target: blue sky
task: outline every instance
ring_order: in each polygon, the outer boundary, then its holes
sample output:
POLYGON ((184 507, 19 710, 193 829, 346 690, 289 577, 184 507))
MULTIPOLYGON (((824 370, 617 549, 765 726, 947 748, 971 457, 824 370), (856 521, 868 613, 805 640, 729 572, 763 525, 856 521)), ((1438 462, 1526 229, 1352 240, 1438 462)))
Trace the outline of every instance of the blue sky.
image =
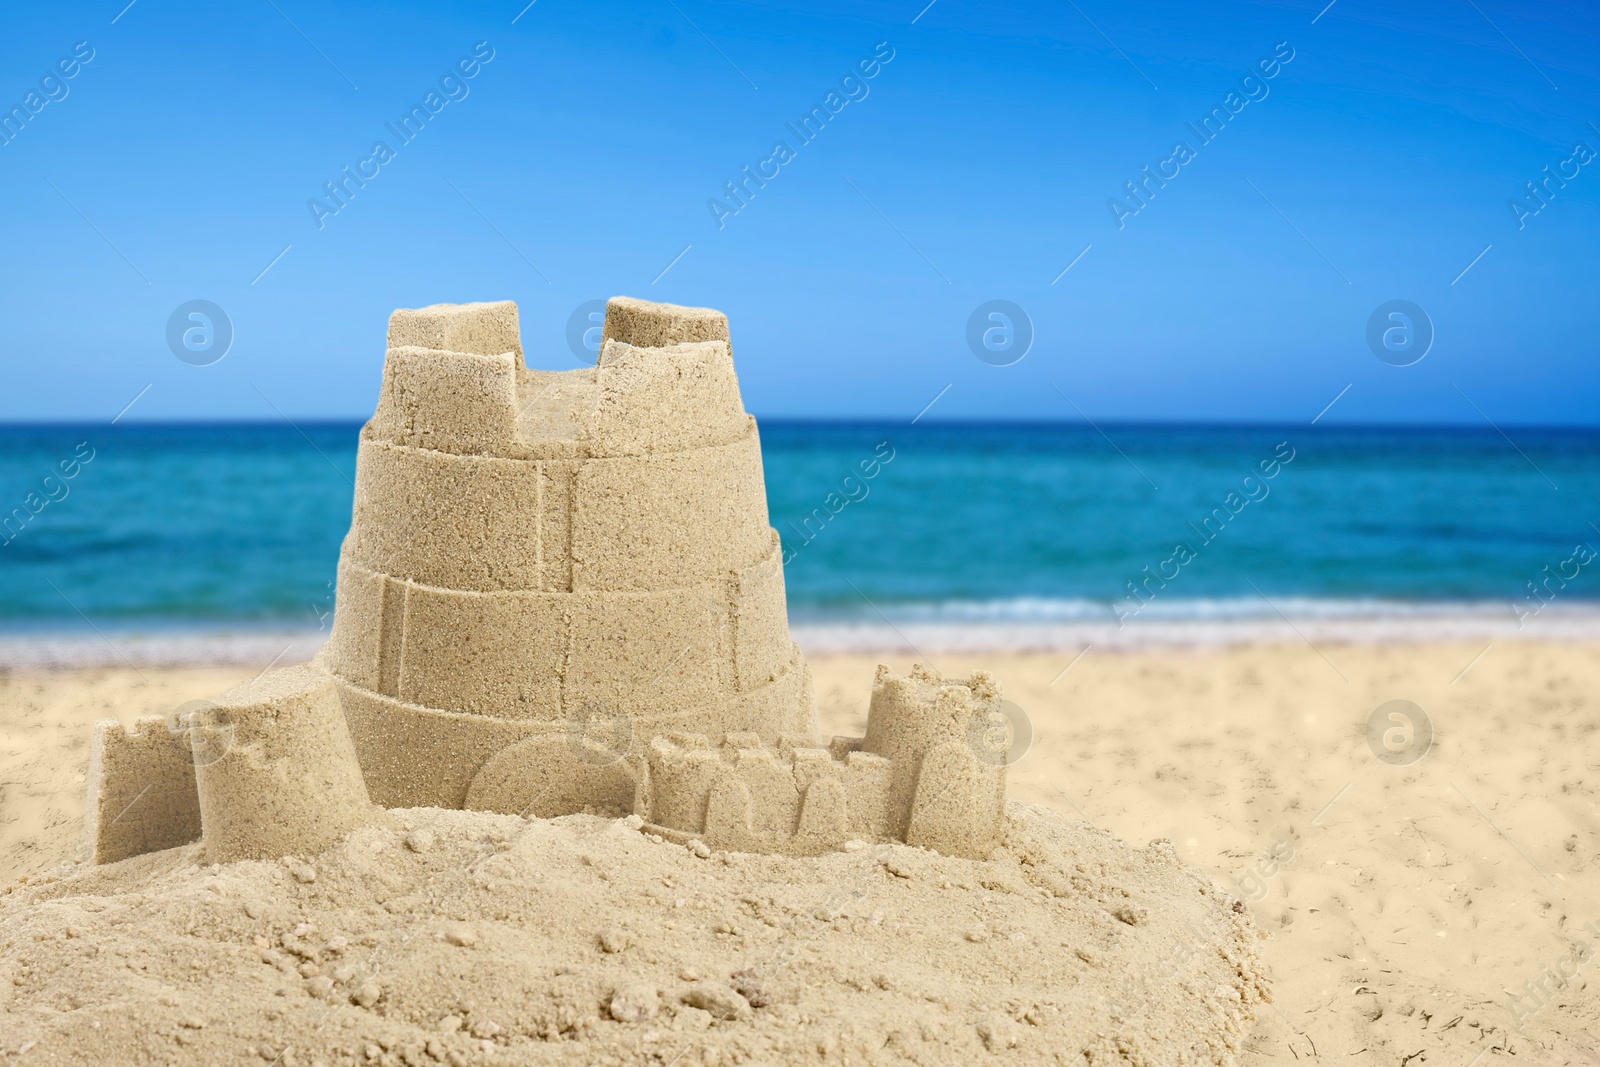
POLYGON ((686 0, 386 5, 253 0, 227 5, 118 0, 10 9, 0 43, 0 109, 57 94, 0 144, 6 239, 0 247, 0 420, 109 419, 138 394, 127 419, 365 417, 375 399, 388 311, 440 301, 516 299, 530 364, 576 366, 564 340, 569 315, 586 300, 622 293, 727 310, 747 406, 759 415, 911 418, 937 397, 927 417, 1307 421, 1336 397, 1326 422, 1595 423, 1600 416, 1594 254, 1600 243, 1600 162, 1567 164, 1578 141, 1600 150, 1600 12, 1591 6, 1474 0, 1395 5, 1374 2, 996 5, 959 1, 790 6, 686 0), (229 354, 209 367, 179 361, 165 339, 173 309, 198 298, 220 305, 234 326, 229 354), (1377 358, 1365 338, 1373 309, 1399 298, 1423 308, 1435 337, 1422 361, 1399 368, 1377 358), (1032 349, 1010 367, 979 360, 966 340, 973 309, 995 298, 1021 306, 1034 327, 1032 349), (1108 202, 1182 140, 1194 154, 1120 229, 1108 202), (383 140, 394 153, 321 227, 307 203, 383 140), (892 49, 808 144, 789 129, 876 50, 892 49), (1522 227, 1507 203, 1547 165, 1578 170, 1522 227), (747 165, 778 172, 720 227, 708 202, 747 165), (433 90, 445 101, 409 144, 387 128, 433 90), (468 79, 439 83, 483 41, 494 56, 468 79), (71 78, 40 84, 81 41, 94 50, 71 78), (1288 48, 1294 57, 1228 103, 1260 61, 1288 48), (1231 117, 1209 144, 1186 127, 1219 106, 1231 117), (793 158, 767 164, 780 140, 793 158))

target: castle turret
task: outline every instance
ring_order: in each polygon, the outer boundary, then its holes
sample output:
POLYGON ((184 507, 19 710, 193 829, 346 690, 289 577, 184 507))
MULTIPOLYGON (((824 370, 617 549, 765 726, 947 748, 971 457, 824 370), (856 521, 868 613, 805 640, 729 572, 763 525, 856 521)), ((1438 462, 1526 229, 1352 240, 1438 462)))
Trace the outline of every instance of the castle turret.
POLYGON ((1005 781, 1004 766, 989 743, 991 725, 999 717, 1000 689, 989 672, 979 671, 966 680, 948 680, 923 664, 915 664, 908 676, 894 676, 885 665, 878 668, 869 710, 868 728, 860 750, 887 759, 892 766, 888 831, 894 837, 956 855, 986 857, 998 837, 1003 816, 1005 781))
MULTIPOLYGON (((815 732, 809 671, 788 635, 779 540, 768 523, 756 423, 742 407, 724 316, 714 311, 614 297, 608 304, 597 365, 566 371, 534 371, 523 365, 514 303, 443 305, 394 313, 378 409, 360 436, 352 526, 341 553, 334 632, 318 662, 339 679, 351 728, 373 798, 387 806, 483 804, 497 809, 559 815, 567 797, 594 792, 578 782, 555 783, 546 768, 577 766, 586 782, 596 775, 586 733, 598 707, 626 720, 631 741, 611 755, 639 754, 651 737, 682 728, 709 734, 815 732), (499 761, 492 787, 472 784, 491 757, 515 745, 526 782, 499 761)), ((628 784, 613 773, 607 795, 623 795, 628 784)))
POLYGON ((231 690, 192 715, 189 730, 217 743, 213 752, 194 744, 196 779, 206 857, 212 863, 321 852, 349 830, 381 817, 369 797, 333 680, 307 664, 274 670, 231 690))

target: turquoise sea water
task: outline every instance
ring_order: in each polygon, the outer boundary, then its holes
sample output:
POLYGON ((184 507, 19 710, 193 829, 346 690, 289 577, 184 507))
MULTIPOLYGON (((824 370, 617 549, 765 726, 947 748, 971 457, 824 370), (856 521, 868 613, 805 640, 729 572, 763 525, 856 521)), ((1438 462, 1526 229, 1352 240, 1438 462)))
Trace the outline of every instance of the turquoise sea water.
MULTIPOLYGON (((1528 582, 1569 603, 1600 600, 1600 561, 1578 562, 1600 547, 1600 432, 1580 430, 1476 430, 957 424, 765 423, 762 438, 771 518, 784 540, 791 614, 797 619, 1106 620, 1118 612, 1184 618, 1264 612, 1337 613, 1367 602, 1489 603, 1533 605, 1528 582)), ((10 516, 0 551, 0 625, 12 630, 110 626, 316 625, 330 607, 339 542, 349 524, 357 424, 0 427, 0 512, 10 516)))

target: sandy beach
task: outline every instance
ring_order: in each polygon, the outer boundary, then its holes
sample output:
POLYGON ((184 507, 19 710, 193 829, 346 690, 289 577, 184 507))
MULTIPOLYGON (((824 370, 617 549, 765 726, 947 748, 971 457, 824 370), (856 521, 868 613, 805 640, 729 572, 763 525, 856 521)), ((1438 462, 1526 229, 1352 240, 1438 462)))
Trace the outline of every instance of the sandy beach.
MULTIPOLYGON (((936 654, 935 667, 952 674, 983 666, 994 671, 1034 732, 1030 747, 1011 768, 1010 798, 1077 815, 1137 846, 1159 837, 1246 901, 1261 929, 1276 1002, 1263 1009, 1240 1062, 1488 1063, 1513 1054, 1521 1063, 1574 1064, 1600 1061, 1600 1003, 1592 976, 1600 935, 1600 721, 1600 648, 1588 643, 1475 642, 1397 645, 1267 644, 1183 651, 936 654), (1432 721, 1433 741, 1415 762, 1384 762, 1367 742, 1367 722, 1375 708, 1393 699, 1411 700, 1432 721)), ((80 856, 89 726, 96 719, 162 714, 252 676, 248 667, 17 671, 0 676, 0 879, 10 882, 80 856)), ((823 734, 861 732, 875 663, 907 669, 912 657, 831 654, 812 657, 823 734)))

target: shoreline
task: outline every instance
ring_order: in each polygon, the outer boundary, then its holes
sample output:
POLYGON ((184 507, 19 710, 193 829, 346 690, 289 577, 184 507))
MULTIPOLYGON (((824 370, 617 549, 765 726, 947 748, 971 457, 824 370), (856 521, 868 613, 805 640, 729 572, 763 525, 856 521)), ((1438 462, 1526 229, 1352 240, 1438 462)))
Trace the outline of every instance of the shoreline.
MULTIPOLYGON (((1282 615, 1271 611, 1155 616, 1122 624, 1081 618, 883 617, 790 622, 791 636, 807 656, 975 654, 1045 654, 1074 656, 1087 651, 1133 653, 1149 651, 1218 650, 1250 646, 1293 645, 1376 646, 1508 641, 1540 643, 1600 642, 1600 605, 1555 605, 1519 626, 1501 604, 1375 605, 1350 602, 1332 610, 1306 611, 1291 603, 1282 615)), ((265 667, 307 661, 328 638, 327 628, 163 623, 144 625, 0 629, 0 672, 133 668, 265 667)))
MULTIPOLYGON (((1136 846, 1160 838, 1247 906, 1262 934, 1277 1007, 1262 1014, 1241 1051, 1240 1067, 1266 1067, 1315 1059, 1395 1063, 1426 1049, 1428 1062, 1467 1064, 1493 1047, 1530 1064, 1600 1062, 1600 1001, 1578 994, 1540 1002, 1515 994, 1570 954, 1576 929, 1598 919, 1587 904, 1600 898, 1600 794, 1595 780, 1600 643, 1550 640, 1531 624, 1518 640, 1396 644, 1369 640, 1358 646, 1312 648, 1280 620, 1273 645, 1085 654, 943 654, 924 646, 946 676, 990 669, 1028 725, 1031 742, 1008 771, 1008 798, 1077 817, 1136 846), (1397 699, 1431 725, 1395 750, 1372 726, 1397 699), (1443 1026, 1461 1015, 1473 1025, 1443 1026)), ((0 887, 81 855, 89 741, 95 720, 165 714, 249 678, 285 645, 262 645, 262 658, 230 668, 0 672, 0 722, 20 742, 0 751, 7 820, 0 824, 0 887)), ((861 736, 877 654, 833 655, 810 653, 822 734, 861 736)), ((911 657, 887 654, 897 668, 911 657)))

